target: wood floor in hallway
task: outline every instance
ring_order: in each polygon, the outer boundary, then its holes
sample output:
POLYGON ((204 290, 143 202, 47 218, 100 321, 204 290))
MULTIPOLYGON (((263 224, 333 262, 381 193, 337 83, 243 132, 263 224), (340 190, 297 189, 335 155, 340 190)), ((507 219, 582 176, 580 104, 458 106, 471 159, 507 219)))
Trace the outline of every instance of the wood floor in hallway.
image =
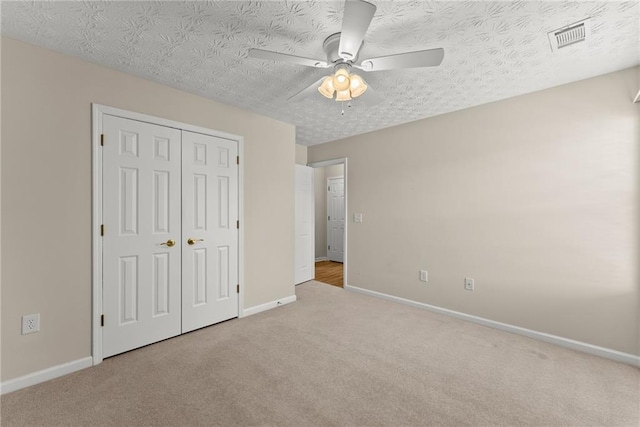
POLYGON ((339 287, 343 287, 343 264, 338 262, 328 261, 320 261, 315 263, 315 280, 321 282, 329 284, 335 286, 339 287))

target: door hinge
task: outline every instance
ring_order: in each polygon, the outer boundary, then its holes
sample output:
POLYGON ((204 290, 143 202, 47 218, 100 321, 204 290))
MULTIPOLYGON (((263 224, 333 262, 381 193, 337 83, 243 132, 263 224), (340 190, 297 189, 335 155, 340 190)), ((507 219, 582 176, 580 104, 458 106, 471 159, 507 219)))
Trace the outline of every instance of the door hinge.
POLYGON ((330 244, 328 247, 328 250, 330 250, 330 244))
POLYGON ((100 227, 100 232, 101 236, 104 236, 104 227, 103 223, 100 227))
POLYGON ((104 134, 101 134, 100 141, 100 145, 103 146, 104 146, 104 134))
POLYGON ((326 188, 329 190, 327 191, 330 191, 330 187, 326 188))
POLYGON ((237 229, 239 229, 239 220, 237 220, 237 229))
POLYGON ((104 314, 102 314, 101 317, 101 327, 104 327, 104 314))
POLYGON ((328 220, 330 220, 330 216, 328 216, 328 220))
POLYGON ((239 156, 236 157, 237 163, 238 166, 240 163, 239 156))
POLYGON ((239 293, 239 284, 237 284, 237 293, 239 293))

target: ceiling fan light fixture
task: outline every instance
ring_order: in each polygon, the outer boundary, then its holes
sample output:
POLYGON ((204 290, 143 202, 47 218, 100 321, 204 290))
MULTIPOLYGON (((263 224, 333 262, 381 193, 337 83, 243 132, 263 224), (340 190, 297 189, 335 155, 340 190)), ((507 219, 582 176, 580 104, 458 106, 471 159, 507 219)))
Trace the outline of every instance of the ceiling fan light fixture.
POLYGON ((368 87, 363 78, 356 74, 349 74, 349 68, 340 64, 337 68, 333 75, 325 77, 318 89, 321 94, 327 98, 336 100, 337 101, 349 101, 365 93, 368 87))
POLYGON ((318 91, 324 96, 327 98, 332 99, 336 90, 333 84, 333 76, 328 76, 323 80, 322 84, 318 87, 318 91))

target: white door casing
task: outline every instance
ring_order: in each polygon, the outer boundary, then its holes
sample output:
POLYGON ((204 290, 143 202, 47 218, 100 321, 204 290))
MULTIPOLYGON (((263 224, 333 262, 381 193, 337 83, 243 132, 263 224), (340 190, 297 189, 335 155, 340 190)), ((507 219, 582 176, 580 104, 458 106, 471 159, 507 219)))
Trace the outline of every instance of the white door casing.
POLYGON ((181 250, 179 243, 181 230, 180 211, 180 130, 112 116, 105 115, 103 119, 104 139, 103 158, 103 221, 105 233, 103 239, 103 295, 104 301, 103 358, 180 334, 181 328, 180 286, 181 250), (169 240, 176 242, 176 246, 166 246, 169 240))
POLYGON ((327 178, 327 242, 328 246, 327 251, 327 256, 330 261, 344 262, 344 241, 345 219, 345 206, 344 177, 327 178))
POLYGON ((295 165, 295 245, 294 250, 295 254, 294 267, 295 265, 294 280, 295 285, 306 281, 311 280, 315 277, 315 258, 314 203, 314 173, 313 168, 301 165, 295 165))
POLYGON ((238 278, 237 269, 238 243, 238 187, 237 144, 233 141, 183 130, 182 155, 182 190, 183 204, 182 239, 182 333, 186 332, 238 316, 238 278))

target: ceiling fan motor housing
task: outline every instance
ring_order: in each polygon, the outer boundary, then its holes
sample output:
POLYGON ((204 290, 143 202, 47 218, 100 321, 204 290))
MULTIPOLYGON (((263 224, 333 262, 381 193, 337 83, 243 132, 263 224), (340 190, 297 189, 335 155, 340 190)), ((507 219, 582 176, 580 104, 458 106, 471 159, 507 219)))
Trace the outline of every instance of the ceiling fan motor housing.
MULTIPOLYGON (((347 63, 355 63, 359 57, 357 56, 348 60, 348 61, 342 58, 339 51, 340 39, 341 33, 335 33, 326 38, 323 44, 323 48, 327 56, 327 63, 338 63, 342 62, 347 63)), ((363 41, 360 46, 360 50, 364 44, 363 41)))

